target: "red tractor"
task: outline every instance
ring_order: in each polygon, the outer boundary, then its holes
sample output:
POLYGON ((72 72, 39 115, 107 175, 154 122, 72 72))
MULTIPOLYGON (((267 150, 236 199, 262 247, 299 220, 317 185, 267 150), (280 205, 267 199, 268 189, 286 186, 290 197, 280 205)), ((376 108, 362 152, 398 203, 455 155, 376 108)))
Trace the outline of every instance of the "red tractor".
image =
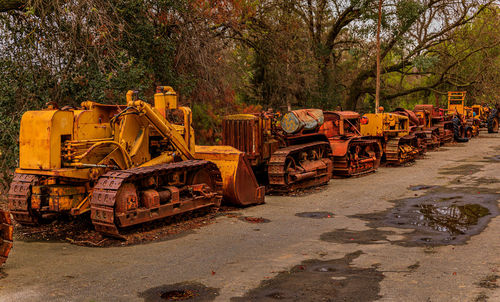
POLYGON ((392 112, 398 114, 405 116, 409 118, 410 128, 410 134, 414 134, 417 139, 417 144, 420 154, 423 154, 425 151, 434 149, 439 147, 439 129, 436 127, 427 127, 425 116, 422 118, 413 111, 402 108, 397 108, 392 112))
POLYGON ((446 110, 438 108, 433 105, 428 104, 415 105, 414 111, 417 116, 425 126, 424 127, 427 131, 431 131, 435 135, 439 132, 439 141, 441 145, 448 143, 453 142, 454 138, 454 128, 452 120, 452 117, 446 114, 446 110), (439 130, 436 133, 435 129, 439 130))
POLYGON ((332 152, 331 156, 333 159, 333 177, 341 177, 358 176, 373 172, 379 167, 382 155, 381 147, 376 140, 372 139, 362 138, 360 131, 360 114, 350 111, 323 111, 325 122, 321 127, 319 132, 325 135, 329 140, 332 152))

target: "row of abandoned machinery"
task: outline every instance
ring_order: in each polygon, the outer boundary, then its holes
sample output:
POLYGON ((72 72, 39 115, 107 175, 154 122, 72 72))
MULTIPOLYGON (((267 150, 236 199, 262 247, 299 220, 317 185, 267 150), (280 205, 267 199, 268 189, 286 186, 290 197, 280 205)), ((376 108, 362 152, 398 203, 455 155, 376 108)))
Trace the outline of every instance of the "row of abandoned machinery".
POLYGON ((281 115, 270 111, 261 113, 232 115, 223 119, 223 146, 198 146, 195 142, 191 108, 179 106, 176 92, 170 87, 158 87, 152 103, 139 100, 135 91, 128 91, 126 105, 106 105, 88 101, 81 104, 81 108, 66 107, 60 108, 52 102, 45 110, 25 112, 22 118, 19 141, 19 167, 16 171, 8 193, 9 211, 1 211, 0 265, 5 261, 12 246, 13 226, 11 218, 23 225, 34 225, 46 222, 58 215, 88 215, 97 231, 109 236, 120 237, 120 231, 131 226, 203 208, 220 206, 222 202, 237 206, 245 206, 263 203, 266 192, 286 193, 328 183, 331 178, 359 176, 374 172, 380 164, 401 165, 415 160, 428 150, 435 149, 446 143, 467 141, 479 133, 480 128, 487 128, 489 132, 498 132, 499 109, 477 105, 465 107, 465 92, 449 92, 447 109, 428 104, 418 105, 412 110, 403 109, 362 115, 349 111, 325 111, 318 109, 300 109, 281 115))

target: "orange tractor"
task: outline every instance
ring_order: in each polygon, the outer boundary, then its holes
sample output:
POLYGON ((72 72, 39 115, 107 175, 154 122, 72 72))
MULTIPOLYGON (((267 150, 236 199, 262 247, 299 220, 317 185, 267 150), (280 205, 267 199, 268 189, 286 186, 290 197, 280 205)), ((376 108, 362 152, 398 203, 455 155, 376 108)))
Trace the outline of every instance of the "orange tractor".
POLYGON ((289 112, 282 117, 278 114, 267 112, 256 114, 243 114, 226 116, 223 121, 223 143, 244 152, 261 184, 267 185, 269 191, 284 193, 328 183, 331 177, 333 165, 330 155, 332 151, 328 140, 323 134, 317 133, 324 121, 323 111, 316 109, 303 109, 289 112))
POLYGON ((358 176, 373 172, 379 167, 382 155, 381 148, 376 139, 369 139, 361 137, 360 126, 361 117, 358 113, 349 111, 324 111, 325 122, 318 131, 327 137, 330 143, 332 152, 331 156, 333 159, 333 177, 341 177, 358 176))
MULTIPOLYGON (((454 132, 453 123, 450 116, 446 114, 445 110, 438 108, 433 105, 428 104, 415 105, 414 111, 423 125, 425 131, 431 131, 431 133, 434 133, 434 136, 438 135, 440 145, 447 143, 453 142, 454 138, 454 132)), ((431 140, 435 140, 434 138, 431 140)))
POLYGON ((439 147, 439 130, 435 127, 432 129, 426 127, 426 122, 425 118, 420 118, 418 114, 413 111, 402 108, 397 108, 392 112, 398 114, 405 116, 409 118, 410 128, 410 134, 414 135, 417 139, 417 146, 420 154, 423 154, 425 151, 434 149, 439 147))

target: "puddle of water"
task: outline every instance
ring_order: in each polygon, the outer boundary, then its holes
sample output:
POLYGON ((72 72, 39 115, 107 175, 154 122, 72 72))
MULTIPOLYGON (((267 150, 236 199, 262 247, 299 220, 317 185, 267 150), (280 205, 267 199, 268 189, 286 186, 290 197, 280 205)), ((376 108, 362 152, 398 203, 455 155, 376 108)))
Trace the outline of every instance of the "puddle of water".
POLYGON ((462 165, 450 168, 446 168, 440 169, 439 174, 446 175, 471 175, 480 172, 482 167, 482 165, 464 164, 466 165, 462 165))
POLYGON ((355 231, 344 229, 340 229, 332 232, 325 233, 320 236, 320 239, 324 241, 336 243, 341 243, 370 244, 377 244, 384 243, 381 241, 387 241, 387 235, 394 235, 394 232, 378 230, 379 229, 372 229, 361 231, 355 231))
POLYGON ((500 155, 494 155, 496 156, 489 157, 485 157, 484 159, 490 162, 500 162, 500 155))
POLYGON ((419 267, 420 269, 420 263, 418 260, 416 263, 407 267, 409 270, 414 271, 418 269, 419 267))
POLYGON ((413 191, 420 191, 434 189, 439 188, 439 186, 422 185, 415 185, 417 186, 412 186, 408 187, 408 190, 413 191))
POLYGON ((138 294, 138 297, 143 298, 145 302, 166 301, 194 301, 198 302, 205 301, 213 301, 219 294, 219 289, 207 287, 201 283, 189 282, 180 283, 169 285, 165 285, 149 289, 138 294))
MULTIPOLYGON (((405 235, 406 239, 390 242, 406 246, 461 244, 465 243, 469 238, 482 232, 492 218, 500 214, 498 203, 500 195, 491 190, 474 188, 466 189, 454 189, 442 188, 429 192, 422 196, 393 201, 396 205, 395 207, 379 213, 355 215, 351 217, 369 221, 368 226, 375 228, 386 226, 408 229, 413 229, 414 231, 405 235)), ((351 236, 355 243, 368 244, 369 235, 378 240, 385 240, 389 232, 375 230, 349 233, 344 236, 351 236)), ((321 235, 322 240, 348 242, 347 238, 334 232, 321 235)))
MULTIPOLYGON (((500 180, 496 178, 492 177, 470 177, 466 180, 468 185, 472 185, 479 186, 484 185, 488 185, 500 183, 500 180)), ((459 177, 452 181, 451 180, 451 184, 461 184, 465 181, 459 177)))
POLYGON ((424 226, 440 232, 446 232, 452 235, 459 235, 466 234, 471 227, 478 224, 480 218, 484 217, 491 214, 488 209, 478 204, 467 204, 460 206, 455 205, 443 206, 437 206, 430 204, 421 204, 417 213, 415 214, 419 215, 414 223, 418 226, 424 226))
POLYGON ((500 287, 497 283, 497 280, 500 279, 500 276, 493 274, 491 274, 481 279, 476 285, 477 285, 480 287, 490 289, 495 289, 500 287))
POLYGON ((489 298, 489 296, 488 296, 483 292, 480 293, 474 298, 473 302, 488 302, 489 298))
POLYGON ((414 186, 410 186, 408 189, 412 191, 416 191, 432 189, 438 188, 440 186, 432 185, 416 185, 414 186))
POLYGON ((303 218, 324 219, 327 218, 333 218, 334 216, 334 214, 330 212, 302 212, 300 213, 296 213, 295 216, 303 218))
POLYGON ((382 273, 373 268, 355 268, 350 266, 351 262, 363 253, 359 251, 354 253, 348 254, 343 258, 339 259, 324 261, 314 259, 305 261, 294 267, 289 271, 281 272, 274 278, 262 281, 259 287, 251 290, 242 297, 235 297, 230 300, 234 302, 247 301, 274 301, 278 300, 293 301, 374 301, 380 299, 380 283, 384 277, 382 273))

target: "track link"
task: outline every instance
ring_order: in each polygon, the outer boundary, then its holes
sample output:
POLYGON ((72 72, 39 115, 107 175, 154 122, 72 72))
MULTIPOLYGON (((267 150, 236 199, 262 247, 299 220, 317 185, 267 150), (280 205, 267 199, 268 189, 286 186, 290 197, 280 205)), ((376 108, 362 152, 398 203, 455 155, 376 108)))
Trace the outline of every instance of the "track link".
POLYGON ((374 140, 351 140, 349 144, 348 150, 345 156, 335 156, 333 162, 333 177, 357 177, 372 173, 379 167, 381 156, 380 151, 377 152, 378 146, 377 142, 374 140), (359 146, 365 148, 372 145, 374 148, 369 156, 360 157, 359 154, 352 154, 350 150, 359 146))
POLYGON ((9 205, 9 209, 13 216, 15 220, 19 223, 23 225, 34 225, 38 223, 38 219, 37 215, 33 211, 31 201, 31 189, 39 180, 38 176, 27 174, 21 174, 15 173, 13 181, 11 183, 10 188, 8 194, 9 205))
MULTIPOLYGON (((310 143, 295 145, 279 149, 271 156, 268 167, 268 175, 270 188, 270 191, 285 193, 294 191, 298 189, 302 189, 317 186, 328 183, 331 178, 331 174, 333 169, 333 164, 331 159, 322 157, 328 155, 330 152, 330 146, 328 142, 314 142, 310 143), (321 158, 313 161, 312 162, 316 163, 318 168, 313 171, 308 172, 309 176, 299 180, 288 180, 287 161, 287 159, 292 159, 301 152, 307 152, 309 151, 317 151, 321 153, 321 158)), ((300 162, 296 164, 300 167, 300 162)))
POLYGON ((117 237, 121 237, 119 233, 120 228, 155 220, 198 209, 211 206, 219 206, 222 198, 222 181, 220 173, 215 164, 202 160, 190 160, 186 161, 168 164, 162 164, 149 167, 142 167, 119 171, 111 171, 100 177, 92 192, 91 203, 91 218, 96 230, 107 235, 117 237), (210 174, 215 180, 215 187, 212 192, 201 192, 202 196, 198 198, 187 199, 165 204, 153 209, 141 208, 124 213, 118 213, 115 206, 117 194, 125 183, 139 183, 148 178, 166 178, 170 174, 178 172, 192 172, 203 168, 208 169, 210 174))
POLYGON ((9 253, 12 248, 13 234, 13 227, 9 212, 7 211, 0 210, 0 267, 6 261, 9 253))
POLYGON ((454 137, 453 131, 450 130, 446 128, 444 123, 442 124, 437 124, 436 127, 438 127, 439 131, 440 140, 440 144, 443 145, 446 143, 450 143, 453 142, 453 135, 454 137))
POLYGON ((404 139, 400 137, 396 138, 390 138, 386 145, 386 163, 390 165, 400 165, 414 160, 418 154, 418 150, 416 147, 403 142, 407 139, 404 139))
POLYGON ((430 130, 427 129, 422 131, 425 133, 425 142, 428 150, 433 150, 439 148, 440 144, 440 138, 438 129, 434 130, 430 130))

